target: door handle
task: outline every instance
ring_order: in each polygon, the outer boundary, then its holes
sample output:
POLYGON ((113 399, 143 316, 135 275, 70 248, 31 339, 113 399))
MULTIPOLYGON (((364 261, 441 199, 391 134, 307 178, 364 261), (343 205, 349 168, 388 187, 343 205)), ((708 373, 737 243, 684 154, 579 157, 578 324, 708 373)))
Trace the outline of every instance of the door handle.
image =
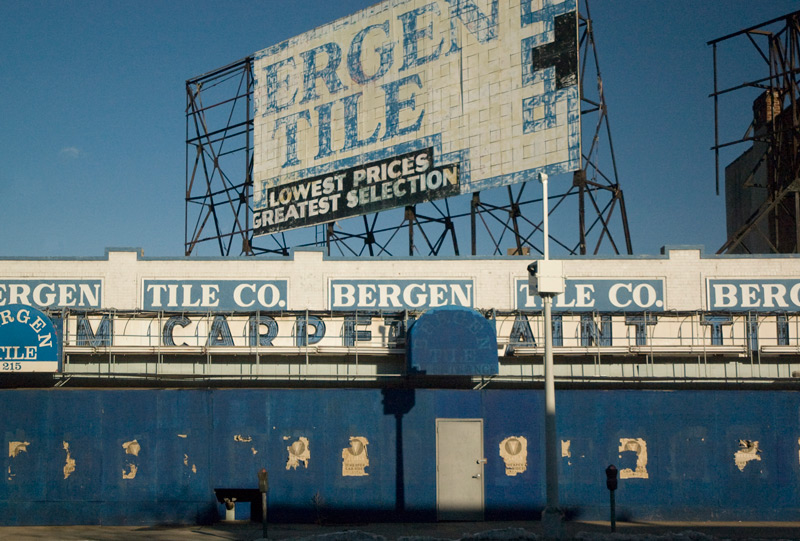
POLYGON ((477 475, 473 475, 472 478, 479 479, 477 478, 481 478, 481 474, 475 474, 477 475))

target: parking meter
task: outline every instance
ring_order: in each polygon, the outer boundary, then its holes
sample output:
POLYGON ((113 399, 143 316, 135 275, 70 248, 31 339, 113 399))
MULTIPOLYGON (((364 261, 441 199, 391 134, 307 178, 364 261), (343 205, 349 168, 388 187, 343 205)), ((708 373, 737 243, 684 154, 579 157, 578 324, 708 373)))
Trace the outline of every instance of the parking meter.
POLYGON ((618 469, 612 464, 607 467, 605 471, 607 479, 606 478, 606 483, 610 496, 610 517, 611 531, 616 532, 616 523, 615 500, 615 492, 618 486, 618 481, 617 477, 618 469))
POLYGON ((268 473, 265 469, 261 469, 258 473, 259 487, 259 491, 263 493, 268 492, 268 473))
POLYGON ((263 539, 268 539, 267 503, 268 481, 268 472, 263 468, 257 473, 258 477, 259 491, 261 492, 262 506, 262 525, 263 539))
POLYGON ((617 472, 618 472, 617 468, 613 465, 609 465, 605 471, 607 478, 606 483, 608 490, 613 491, 617 489, 618 485, 617 472))

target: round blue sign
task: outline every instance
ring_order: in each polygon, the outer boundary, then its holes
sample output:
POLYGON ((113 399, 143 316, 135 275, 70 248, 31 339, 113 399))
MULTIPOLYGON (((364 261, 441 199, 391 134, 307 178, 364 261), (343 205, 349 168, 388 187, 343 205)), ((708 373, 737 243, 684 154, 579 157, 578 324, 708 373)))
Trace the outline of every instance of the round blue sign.
POLYGON ((24 372, 35 371, 58 371, 60 358, 59 336, 53 323, 48 316, 36 308, 19 304, 15 304, 0 307, 0 371, 20 371, 24 372))

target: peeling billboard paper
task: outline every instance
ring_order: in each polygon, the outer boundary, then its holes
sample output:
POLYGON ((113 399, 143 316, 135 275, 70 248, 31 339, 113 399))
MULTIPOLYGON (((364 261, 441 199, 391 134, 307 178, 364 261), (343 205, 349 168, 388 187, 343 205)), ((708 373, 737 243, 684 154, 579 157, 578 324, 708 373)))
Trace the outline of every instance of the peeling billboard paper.
POLYGON ((540 173, 557 174, 580 169, 580 102, 578 90, 578 31, 576 1, 490 0, 387 0, 364 10, 255 53, 254 68, 253 230, 258 236, 526 181, 540 173))

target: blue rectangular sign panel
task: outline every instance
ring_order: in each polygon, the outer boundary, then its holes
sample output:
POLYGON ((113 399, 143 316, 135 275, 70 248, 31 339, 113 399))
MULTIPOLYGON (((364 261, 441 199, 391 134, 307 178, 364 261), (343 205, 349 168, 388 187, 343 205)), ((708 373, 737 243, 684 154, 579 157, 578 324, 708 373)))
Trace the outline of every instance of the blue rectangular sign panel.
MULTIPOLYGON (((564 293, 555 297, 552 310, 583 312, 625 312, 664 311, 666 306, 664 298, 664 281, 660 279, 566 279, 564 293)), ((528 296, 528 280, 516 280, 516 305, 518 310, 540 311, 542 307, 540 296, 528 296)))
POLYGON ((774 279, 763 278, 759 279, 707 279, 708 310, 775 311, 795 311, 800 310, 800 279, 774 279))
POLYGON ((46 308, 68 307, 73 308, 100 308, 102 301, 102 280, 68 280, 60 279, 56 280, 36 279, 34 280, 0 280, 0 306, 18 304, 46 308))
POLYGON ((332 280, 330 284, 329 297, 330 310, 351 310, 355 309, 384 310, 424 309, 450 305, 455 306, 472 307, 474 302, 474 287, 472 279, 451 279, 435 280, 429 279, 407 280, 383 279, 381 280, 332 280))
POLYGON ((221 310, 242 311, 277 310, 287 309, 287 280, 144 280, 142 289, 143 293, 142 305, 144 310, 169 311, 175 310, 184 311, 217 311, 221 310))

